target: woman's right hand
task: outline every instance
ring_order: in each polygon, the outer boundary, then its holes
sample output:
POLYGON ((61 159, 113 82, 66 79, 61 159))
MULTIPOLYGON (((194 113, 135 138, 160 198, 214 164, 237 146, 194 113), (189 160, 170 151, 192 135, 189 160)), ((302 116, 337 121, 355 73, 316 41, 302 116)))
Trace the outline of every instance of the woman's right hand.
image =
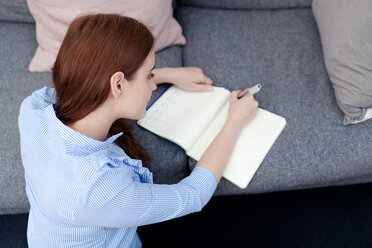
POLYGON ((253 94, 248 94, 238 100, 238 96, 242 93, 242 90, 232 91, 230 98, 229 106, 228 115, 226 122, 227 123, 231 124, 237 128, 242 129, 251 121, 255 118, 258 110, 258 102, 254 98, 253 94))
POLYGON ((225 170, 234 148, 237 141, 243 128, 256 116, 258 108, 258 103, 251 94, 246 95, 239 100, 238 97, 242 91, 238 90, 231 93, 229 104, 228 115, 225 125, 210 144, 194 168, 200 167, 204 167, 213 173, 218 183, 220 180, 225 170))

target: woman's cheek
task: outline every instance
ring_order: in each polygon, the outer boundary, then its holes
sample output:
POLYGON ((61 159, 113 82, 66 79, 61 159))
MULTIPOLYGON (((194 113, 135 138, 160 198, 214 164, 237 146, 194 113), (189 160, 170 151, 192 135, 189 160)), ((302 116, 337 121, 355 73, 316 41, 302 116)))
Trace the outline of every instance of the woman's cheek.
POLYGON ((139 119, 142 119, 146 114, 146 108, 147 107, 143 108, 141 113, 139 119))

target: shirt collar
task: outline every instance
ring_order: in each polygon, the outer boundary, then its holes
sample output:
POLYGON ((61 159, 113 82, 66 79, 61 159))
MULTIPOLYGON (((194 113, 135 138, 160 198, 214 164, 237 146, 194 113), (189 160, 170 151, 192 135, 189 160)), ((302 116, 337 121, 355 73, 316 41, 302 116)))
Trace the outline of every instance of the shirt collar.
POLYGON ((55 134, 61 138, 67 153, 74 155, 88 155, 94 152, 109 148, 117 138, 124 134, 121 132, 108 138, 104 141, 101 141, 94 139, 82 134, 67 126, 58 119, 55 112, 54 105, 53 103, 46 108, 47 114, 54 128, 55 134))

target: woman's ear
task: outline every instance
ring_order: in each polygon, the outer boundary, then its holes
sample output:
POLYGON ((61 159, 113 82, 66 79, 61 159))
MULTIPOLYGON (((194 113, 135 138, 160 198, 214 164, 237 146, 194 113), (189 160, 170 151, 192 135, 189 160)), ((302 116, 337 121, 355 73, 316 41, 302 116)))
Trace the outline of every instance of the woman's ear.
POLYGON ((125 80, 124 73, 120 71, 113 74, 110 79, 110 87, 111 87, 110 91, 114 98, 118 98, 123 92, 125 80))

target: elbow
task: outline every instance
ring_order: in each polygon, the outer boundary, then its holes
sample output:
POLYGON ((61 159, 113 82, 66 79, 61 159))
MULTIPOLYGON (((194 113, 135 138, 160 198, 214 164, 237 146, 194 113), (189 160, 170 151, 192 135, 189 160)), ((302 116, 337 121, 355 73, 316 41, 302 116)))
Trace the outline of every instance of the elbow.
POLYGON ((185 205, 190 205, 186 202, 193 203, 193 207, 194 211, 201 211, 204 207, 209 201, 213 195, 216 189, 217 185, 216 179, 213 174, 205 169, 196 168, 193 172, 189 177, 187 177, 178 183, 180 190, 184 192, 186 199, 185 205), (192 199, 192 201, 189 200, 192 199))
POLYGON ((199 189, 193 185, 188 185, 188 190, 191 198, 194 198, 194 210, 195 212, 199 212, 204 208, 211 198, 213 193, 204 191, 199 189))
POLYGON ((210 196, 204 196, 202 199, 202 196, 200 200, 201 202, 201 206, 200 211, 205 207, 210 200, 212 196, 213 195, 208 195, 210 196))

